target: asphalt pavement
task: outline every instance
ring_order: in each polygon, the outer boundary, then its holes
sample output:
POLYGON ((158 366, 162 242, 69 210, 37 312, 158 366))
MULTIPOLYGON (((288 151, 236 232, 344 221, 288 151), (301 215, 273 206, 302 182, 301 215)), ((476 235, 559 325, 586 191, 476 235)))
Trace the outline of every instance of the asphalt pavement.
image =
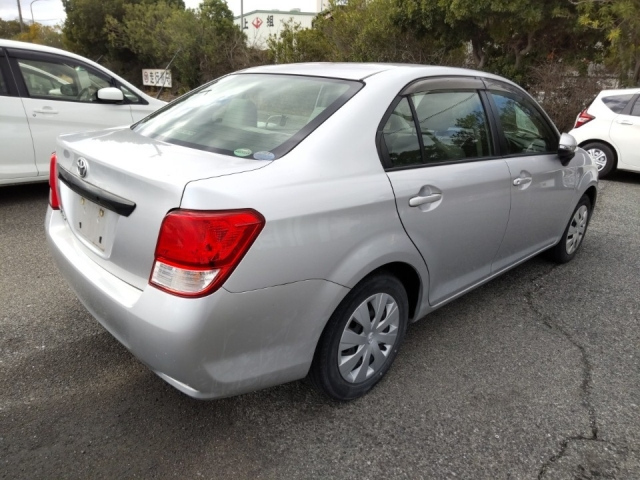
POLYGON ((640 479, 640 175, 620 172, 601 182, 598 203, 582 249, 572 263, 558 266, 539 256, 412 325, 398 359, 385 379, 366 397, 350 403, 336 403, 321 397, 305 380, 242 396, 209 402, 193 400, 170 387, 141 364, 87 313, 58 273, 47 250, 43 226, 48 190, 45 184, 0 188, 0 479, 89 478, 377 479, 640 479))

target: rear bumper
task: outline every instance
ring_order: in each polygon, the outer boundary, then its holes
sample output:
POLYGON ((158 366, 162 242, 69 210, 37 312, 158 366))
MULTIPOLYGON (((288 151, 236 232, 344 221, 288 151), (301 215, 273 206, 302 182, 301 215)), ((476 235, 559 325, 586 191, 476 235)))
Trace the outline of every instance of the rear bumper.
POLYGON ((119 341, 140 360, 171 385, 194 398, 217 398, 240 394, 302 378, 307 374, 318 339, 326 322, 335 308, 348 291, 345 287, 323 280, 309 280, 240 293, 231 293, 222 289, 207 297, 195 299, 175 297, 148 285, 142 290, 129 285, 97 265, 83 253, 83 247, 71 231, 60 212, 48 209, 45 226, 50 249, 59 269, 88 311, 119 341))

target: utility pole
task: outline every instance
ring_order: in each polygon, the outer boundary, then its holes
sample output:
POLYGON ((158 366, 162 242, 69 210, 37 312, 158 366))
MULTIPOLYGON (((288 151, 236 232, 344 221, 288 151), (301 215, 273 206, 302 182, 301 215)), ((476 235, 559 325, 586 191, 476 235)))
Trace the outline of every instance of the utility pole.
POLYGON ((20 29, 21 32, 23 32, 24 26, 23 18, 22 13, 21 7, 20 0, 17 0, 17 4, 19 13, 20 29))

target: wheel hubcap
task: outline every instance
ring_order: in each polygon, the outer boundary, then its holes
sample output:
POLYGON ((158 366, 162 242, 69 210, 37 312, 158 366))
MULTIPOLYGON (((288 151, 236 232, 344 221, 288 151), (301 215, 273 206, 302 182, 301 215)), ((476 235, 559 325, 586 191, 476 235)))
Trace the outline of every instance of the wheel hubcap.
POLYGON ((598 171, 601 171, 606 166, 607 162, 607 157, 605 153, 601 150, 596 148, 594 148, 587 151, 593 160, 596 164, 598 171))
POLYGON ((338 349, 338 367, 341 375, 348 383, 360 383, 368 379, 381 370, 396 343, 399 324, 399 313, 397 304, 393 297, 384 293, 379 293, 368 298, 353 312, 344 329, 338 349))
POLYGON ((579 209, 575 213, 570 223, 566 240, 566 250, 567 254, 571 254, 577 250, 584 236, 586 230, 588 218, 588 210, 585 205, 581 205, 579 209))

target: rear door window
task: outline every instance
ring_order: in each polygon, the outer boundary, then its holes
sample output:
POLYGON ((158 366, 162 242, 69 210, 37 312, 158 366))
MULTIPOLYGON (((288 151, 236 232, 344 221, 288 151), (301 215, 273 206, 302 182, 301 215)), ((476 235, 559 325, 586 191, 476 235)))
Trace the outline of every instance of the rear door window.
POLYGON ((618 95, 606 96, 602 98, 602 102, 612 111, 620 115, 634 95, 632 94, 625 94, 623 95, 618 95))
POLYGON ((425 163, 434 163, 465 160, 489 156, 491 152, 487 122, 484 109, 477 91, 447 91, 419 93, 412 95, 412 99, 420 127, 425 163))
POLYGON ((197 149, 241 157, 269 160, 282 156, 295 146, 358 91, 362 86, 361 82, 316 77, 264 74, 238 74, 225 77, 198 89, 148 117, 132 128, 139 134, 164 141, 197 149))
POLYGON ((7 84, 4 79, 2 70, 0 70, 0 95, 8 95, 8 88, 7 84))
POLYGON ((382 134, 391 166, 392 167, 403 167, 422 164, 422 156, 417 132, 408 99, 405 97, 400 100, 383 127, 382 134))

